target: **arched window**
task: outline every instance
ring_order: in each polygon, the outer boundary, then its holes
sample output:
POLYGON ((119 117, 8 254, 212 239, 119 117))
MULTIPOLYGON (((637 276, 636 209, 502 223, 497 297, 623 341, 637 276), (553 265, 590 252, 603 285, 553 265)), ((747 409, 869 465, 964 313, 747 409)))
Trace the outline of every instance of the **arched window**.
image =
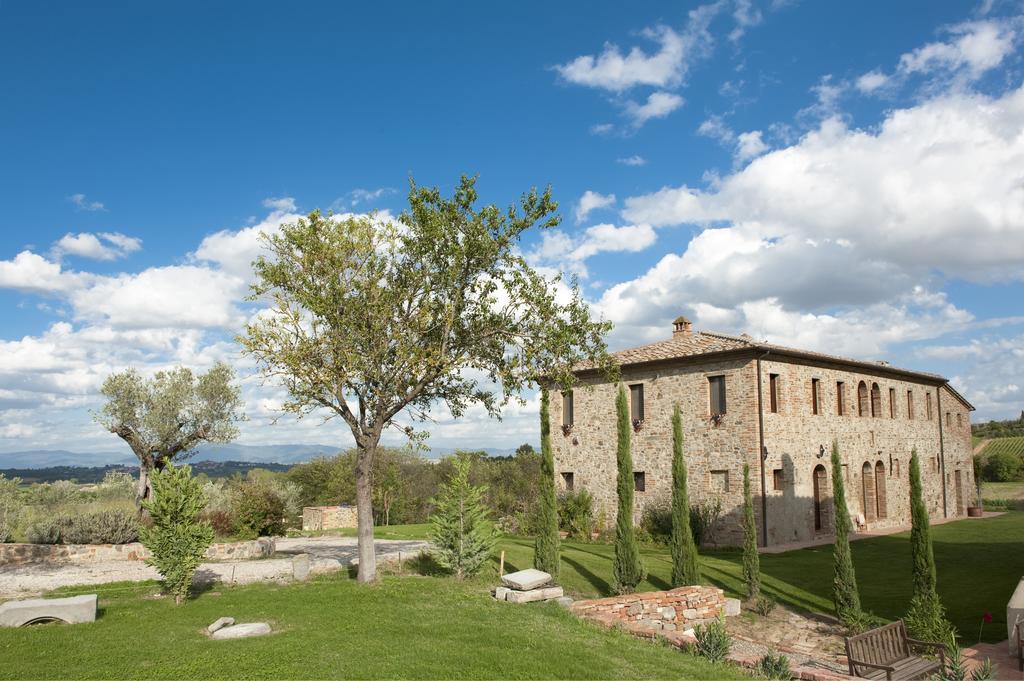
POLYGON ((877 383, 873 383, 871 389, 870 397, 871 401, 871 416, 876 418, 881 416, 881 395, 879 386, 877 383))
POLYGON ((865 382, 861 381, 858 385, 858 415, 861 417, 867 416, 869 407, 869 403, 868 390, 865 382))
POLYGON ((875 484, 875 491, 876 513, 877 517, 881 519, 887 517, 886 479, 885 468, 882 461, 877 461, 875 467, 875 474, 874 478, 875 484))
POLYGON ((817 533, 829 530, 828 513, 829 506, 828 499, 828 483, 826 469, 822 464, 818 464, 813 470, 812 476, 813 480, 814 524, 814 528, 817 533))
POLYGON ((876 511, 875 486, 873 470, 871 463, 865 462, 862 468, 862 508, 866 523, 870 523, 876 519, 876 511))

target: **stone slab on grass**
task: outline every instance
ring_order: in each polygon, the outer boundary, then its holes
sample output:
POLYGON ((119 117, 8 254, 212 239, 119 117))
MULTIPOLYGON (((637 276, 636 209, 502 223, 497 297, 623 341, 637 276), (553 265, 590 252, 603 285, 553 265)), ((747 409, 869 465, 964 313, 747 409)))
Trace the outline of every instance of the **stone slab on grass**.
POLYGON ((32 599, 6 602, 0 605, 0 626, 11 627, 19 627, 33 622, 58 620, 70 624, 94 622, 96 618, 97 602, 97 594, 51 599, 32 599))
POLYGON ((733 616, 738 616, 741 612, 741 603, 739 599, 735 598, 726 598, 725 600, 724 615, 728 617, 733 616))
POLYGON ((494 594, 495 599, 499 601, 505 601, 509 592, 512 590, 506 587, 500 586, 496 588, 494 594))
POLYGON ((292 557, 292 576, 295 581, 304 581, 308 579, 311 571, 311 559, 309 554, 305 553, 300 553, 292 557))
POLYGON ((207 631, 211 634, 225 627, 230 626, 235 624, 235 619, 231 617, 221 617, 207 627, 207 631))
POLYGON ((510 590, 507 594, 505 600, 512 603, 524 603, 540 601, 557 599, 564 596, 564 591, 562 587, 549 587, 547 588, 533 589, 528 591, 510 590))
POLYGON ((550 574, 536 569, 531 568, 504 575, 501 578, 503 584, 512 589, 519 591, 528 591, 536 589, 549 583, 552 578, 550 574))
POLYGON ((243 638, 266 635, 271 633, 271 626, 266 623, 258 622, 256 623, 246 623, 229 626, 219 629, 212 634, 212 638, 216 640, 227 640, 243 638))

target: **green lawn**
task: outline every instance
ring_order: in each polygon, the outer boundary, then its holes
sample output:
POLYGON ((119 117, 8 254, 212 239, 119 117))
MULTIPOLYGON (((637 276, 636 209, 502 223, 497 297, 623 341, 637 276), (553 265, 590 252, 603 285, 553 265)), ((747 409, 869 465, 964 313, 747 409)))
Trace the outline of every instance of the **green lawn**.
MULTIPOLYGON (((950 618, 968 644, 975 642, 983 614, 990 611, 995 621, 985 627, 983 639, 992 643, 1006 639, 1005 605, 1024 572, 1024 513, 1012 512, 996 518, 960 521, 932 527, 940 595, 950 618)), ((909 601, 911 585, 909 533, 853 541, 852 548, 863 607, 887 619, 901 618, 909 601)), ((763 590, 779 602, 801 610, 831 614, 832 554, 831 545, 779 554, 762 554, 763 590)), ((562 542, 561 584, 577 596, 607 595, 610 591, 613 553, 612 545, 562 542)), ((701 556, 705 579, 737 597, 742 589, 740 552, 715 552, 701 556)), ((667 589, 672 564, 666 547, 646 546, 641 550, 649 575, 640 590, 667 589)), ((532 566, 532 540, 508 538, 498 548, 506 550, 506 571, 532 566)))
POLYGON ((552 602, 519 606, 493 601, 485 588, 495 578, 462 584, 447 577, 386 577, 378 586, 364 587, 339 574, 298 585, 255 585, 210 591, 179 607, 170 600, 145 598, 157 590, 154 586, 119 584, 87 589, 100 594, 100 617, 94 625, 44 625, 0 632, 0 679, 60 678, 67 679, 173 678, 178 679, 242 678, 447 679, 741 679, 750 677, 736 668, 709 665, 704 660, 661 644, 640 640, 581 621, 552 602), (270 621, 277 632, 271 636, 237 641, 212 641, 203 634, 204 628, 220 616, 233 616, 239 621, 270 621))

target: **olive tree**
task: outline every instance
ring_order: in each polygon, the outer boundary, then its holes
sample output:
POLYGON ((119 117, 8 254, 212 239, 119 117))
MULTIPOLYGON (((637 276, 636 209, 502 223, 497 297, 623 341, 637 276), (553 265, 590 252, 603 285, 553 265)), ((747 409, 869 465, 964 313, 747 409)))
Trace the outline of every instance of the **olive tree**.
POLYGON ((218 363, 205 373, 197 376, 189 369, 182 367, 156 373, 148 380, 133 368, 109 375, 102 385, 101 393, 108 399, 101 411, 93 416, 96 421, 126 442, 139 461, 139 479, 136 491, 136 503, 141 506, 142 501, 152 496, 153 488, 150 478, 152 472, 164 469, 169 463, 187 458, 188 452, 202 442, 228 442, 238 435, 237 422, 244 419, 239 388, 233 384, 234 370, 226 364, 218 363))
POLYGON ((478 208, 475 179, 464 176, 450 199, 410 181, 409 206, 396 221, 371 215, 342 217, 317 211, 262 238, 268 252, 256 260, 252 299, 269 301, 269 308, 248 325, 239 339, 246 354, 255 360, 266 380, 281 382, 290 395, 283 408, 299 416, 321 409, 326 419, 341 418, 353 436, 357 452, 355 467, 360 583, 376 578, 373 538, 373 462, 385 429, 394 428, 415 439, 425 437, 414 425, 428 419, 433 405, 442 404, 457 419, 472 405, 480 405, 491 417, 500 417, 503 407, 542 380, 571 386, 573 364, 607 358, 603 336, 610 325, 594 321, 577 288, 543 276, 528 266, 519 248, 520 237, 532 227, 548 228, 559 222, 550 192, 532 190, 505 211, 492 204, 478 208))

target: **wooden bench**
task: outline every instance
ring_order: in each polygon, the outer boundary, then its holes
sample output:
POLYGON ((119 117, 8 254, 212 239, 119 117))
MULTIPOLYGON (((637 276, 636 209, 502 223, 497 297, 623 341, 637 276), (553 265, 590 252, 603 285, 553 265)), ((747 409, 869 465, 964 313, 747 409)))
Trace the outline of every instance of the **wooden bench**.
POLYGON ((909 638, 903 620, 845 639, 846 654, 848 658, 850 675, 875 680, 897 681, 923 678, 945 667, 945 644, 926 642, 909 638), (928 648, 938 654, 938 661, 913 654, 913 648, 928 648))

